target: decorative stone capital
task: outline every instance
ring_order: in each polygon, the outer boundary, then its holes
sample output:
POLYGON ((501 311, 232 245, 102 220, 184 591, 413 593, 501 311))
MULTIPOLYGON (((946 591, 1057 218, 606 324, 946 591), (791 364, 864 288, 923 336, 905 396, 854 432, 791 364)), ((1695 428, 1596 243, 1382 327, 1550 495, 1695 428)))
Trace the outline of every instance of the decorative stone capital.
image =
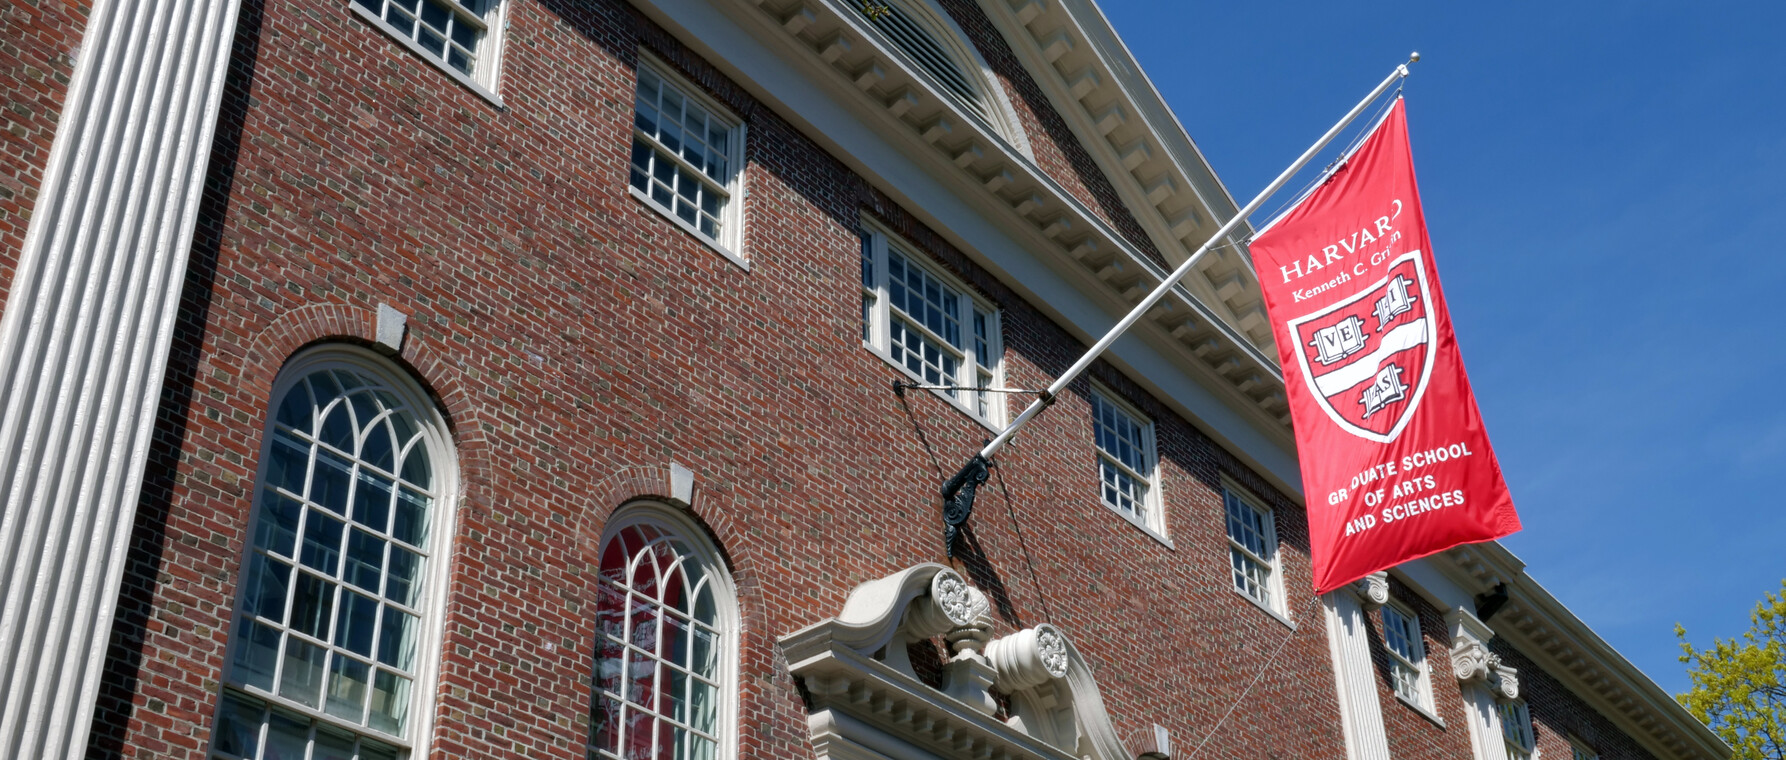
POLYGON ((1488 682, 1500 662, 1499 656, 1492 653, 1482 641, 1461 640, 1454 642, 1451 657, 1455 678, 1463 683, 1488 682))
POLYGON ((1517 670, 1504 664, 1499 656, 1491 652, 1483 641, 1461 640, 1454 644, 1451 656, 1455 676, 1462 684, 1481 683, 1501 699, 1518 699, 1519 689, 1517 670))
POLYGON ((1490 689, 1501 698, 1507 700, 1517 700, 1520 694, 1517 670, 1502 664, 1497 664, 1494 669, 1494 673, 1490 681, 1490 689))
POLYGON ((1068 668, 1067 644, 1064 634, 1052 625, 1043 624, 991 642, 987 650, 988 657, 997 672, 996 688, 1006 692, 1023 691, 1066 676, 1068 668))
POLYGON ((1364 577, 1350 584, 1348 590, 1356 596, 1362 606, 1367 610, 1378 608, 1388 603, 1389 599, 1389 589, 1386 572, 1380 571, 1364 577))

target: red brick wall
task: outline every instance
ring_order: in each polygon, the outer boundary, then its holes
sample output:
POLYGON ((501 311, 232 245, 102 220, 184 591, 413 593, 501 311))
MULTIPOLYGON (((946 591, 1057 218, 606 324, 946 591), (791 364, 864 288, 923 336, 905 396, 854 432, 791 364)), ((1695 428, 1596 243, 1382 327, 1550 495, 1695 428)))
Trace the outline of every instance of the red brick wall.
POLYGON ((1504 664, 1517 669, 1521 698, 1525 700, 1534 726, 1534 736, 1540 756, 1548 758, 1572 758, 1570 736, 1581 740, 1598 755, 1599 760, 1653 760, 1654 756, 1597 711, 1522 654, 1498 638, 1491 642, 1491 649, 1502 657, 1504 664))
POLYGON ((47 0, 11 0, 0 6, 0 98, 5 105, 0 110, 0 313, 4 309, 45 168, 74 62, 73 55, 81 43, 90 2, 47 0))
MULTIPOLYGON (((697 473, 696 515, 731 559, 742 611, 742 756, 793 758, 810 752, 801 701, 774 644, 779 636, 838 612, 853 585, 942 555, 935 489, 990 433, 924 392, 897 399, 887 385, 899 374, 859 346, 857 220, 864 209, 890 224, 1003 308, 1008 381, 1042 385, 1080 353, 1080 344, 636 12, 613 0, 518 2, 512 10, 500 112, 335 3, 245 0, 142 504, 95 729, 94 756, 194 757, 207 743, 270 389, 284 359, 315 340, 370 341, 379 302, 411 315, 401 362, 437 396, 454 432, 464 493, 455 534, 433 747, 438 758, 579 757, 586 732, 593 628, 588 579, 604 517, 627 499, 658 493, 671 460, 697 473), (750 124, 745 273, 625 192, 635 58, 643 45, 681 69, 750 124)), ((1343 753, 1321 619, 1311 597, 1304 515, 1200 433, 1105 366, 1093 373, 1158 421, 1170 550, 1099 505, 1084 381, 1005 454, 980 504, 964 569, 994 600, 1001 633, 1046 621, 1062 626, 1096 667, 1106 701, 1125 735, 1158 721, 1187 749, 1210 737, 1202 756, 1333 758, 1343 753), (1226 472, 1277 509, 1295 633, 1231 591, 1218 482, 1226 472)))

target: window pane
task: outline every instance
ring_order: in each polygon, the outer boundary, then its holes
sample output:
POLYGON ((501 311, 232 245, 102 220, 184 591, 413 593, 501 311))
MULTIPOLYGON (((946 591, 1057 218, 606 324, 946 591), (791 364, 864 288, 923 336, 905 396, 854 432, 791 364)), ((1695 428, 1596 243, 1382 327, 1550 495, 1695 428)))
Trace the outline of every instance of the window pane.
POLYGON ((294 637, 288 637, 285 643, 285 653, 278 694, 310 707, 319 707, 319 692, 322 682, 323 666, 326 650, 294 637))
POLYGON ((416 546, 421 546, 427 538, 430 497, 407 488, 398 489, 395 513, 391 529, 392 535, 400 540, 416 546))
POLYGON ((287 557, 292 556, 302 506, 297 502, 268 490, 263 490, 261 504, 254 545, 287 557))
POLYGON ((308 724, 275 712, 270 717, 267 727, 266 755, 269 760, 276 758, 303 758, 308 747, 308 724))
POLYGON ((281 488, 292 493, 302 495, 309 466, 309 448, 282 435, 276 435, 274 444, 269 453, 268 471, 265 480, 266 486, 281 488))
POLYGON ((325 638, 329 632, 335 585, 308 573, 299 572, 294 591, 289 624, 291 628, 317 638, 325 638))
POLYGON ((369 724, 373 728, 393 734, 400 734, 406 722, 409 704, 410 680, 379 668, 375 673, 369 724))
POLYGON ((371 668, 367 664, 352 658, 336 656, 330 669, 326 710, 329 714, 359 722, 364 711, 371 668))
POLYGON ((312 474, 313 478, 308 499, 340 515, 346 515, 352 466, 345 460, 330 452, 318 449, 317 454, 317 462, 312 474))
POLYGON ((271 692, 274 685, 274 679, 279 657, 281 635, 277 629, 247 620, 241 620, 237 625, 234 644, 233 673, 238 681, 271 692))
POLYGON ((378 658, 380 662, 406 671, 411 669, 414 660, 416 641, 419 626, 416 617, 388 605, 383 608, 383 613, 379 637, 378 658))
POLYGON ((248 561, 249 572, 244 584, 243 610, 247 614, 266 618, 274 622, 283 622, 291 572, 290 566, 254 552, 248 561))
POLYGON ((340 549, 345 523, 313 509, 309 514, 305 525, 303 545, 301 551, 301 560, 304 565, 331 576, 335 575, 339 567, 340 549))
POLYGON ((347 545, 346 560, 343 577, 346 581, 374 593, 379 592, 386 541, 357 528, 351 532, 347 545))
POLYGON ((254 757, 258 747, 262 710, 260 706, 232 693, 226 693, 223 697, 214 734, 213 747, 217 752, 245 758, 254 757))
POLYGON ((374 599, 349 591, 342 594, 342 600, 333 643, 363 657, 372 657, 373 638, 378 616, 379 605, 374 599))

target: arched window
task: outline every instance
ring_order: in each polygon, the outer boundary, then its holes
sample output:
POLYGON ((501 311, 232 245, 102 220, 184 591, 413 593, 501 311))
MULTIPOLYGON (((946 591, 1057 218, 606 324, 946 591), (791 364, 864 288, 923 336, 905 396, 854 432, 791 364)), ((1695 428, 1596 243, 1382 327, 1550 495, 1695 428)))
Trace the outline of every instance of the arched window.
POLYGON ((288 363, 275 386, 273 417, 267 427, 220 706, 213 735, 212 758, 394 759, 415 752, 428 718, 449 529, 454 467, 444 424, 423 390, 381 357, 354 347, 332 346, 306 352, 288 363))
POLYGON ((930 0, 864 0, 849 4, 916 66, 924 71, 970 113, 1004 136, 1022 151, 1028 152, 1027 142, 1001 88, 990 73, 990 69, 951 17, 930 0))
POLYGON ((641 504, 625 508, 611 519, 602 545, 596 611, 595 660, 589 757, 631 760, 715 760, 732 756, 735 730, 736 617, 730 577, 698 527, 683 516, 660 506, 641 504))

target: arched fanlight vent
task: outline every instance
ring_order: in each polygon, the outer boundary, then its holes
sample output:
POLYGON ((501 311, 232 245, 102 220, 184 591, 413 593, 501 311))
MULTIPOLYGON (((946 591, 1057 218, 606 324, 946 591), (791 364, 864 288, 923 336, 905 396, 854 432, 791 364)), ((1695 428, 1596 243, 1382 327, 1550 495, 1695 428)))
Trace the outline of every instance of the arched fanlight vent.
POLYGON ((962 53, 944 42, 943 32, 934 28, 936 24, 923 13, 891 0, 863 0, 850 4, 904 53, 933 77, 975 115, 986 122, 996 124, 982 87, 977 85, 978 75, 969 73, 973 68, 971 63, 962 59, 962 53))

